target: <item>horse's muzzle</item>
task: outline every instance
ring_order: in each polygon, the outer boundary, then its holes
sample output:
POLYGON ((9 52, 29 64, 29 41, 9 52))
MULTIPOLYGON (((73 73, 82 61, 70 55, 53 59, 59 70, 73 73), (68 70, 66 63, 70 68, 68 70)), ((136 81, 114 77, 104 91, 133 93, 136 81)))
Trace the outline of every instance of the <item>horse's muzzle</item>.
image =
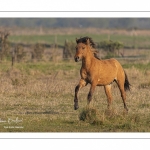
POLYGON ((76 63, 77 62, 81 59, 78 57, 78 56, 74 58, 76 63))

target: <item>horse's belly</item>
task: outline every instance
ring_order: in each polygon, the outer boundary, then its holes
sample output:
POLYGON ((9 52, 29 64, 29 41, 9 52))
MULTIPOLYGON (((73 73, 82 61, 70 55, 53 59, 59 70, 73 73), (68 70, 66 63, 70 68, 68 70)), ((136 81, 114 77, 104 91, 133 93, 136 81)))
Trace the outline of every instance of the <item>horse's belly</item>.
POLYGON ((111 78, 98 78, 97 85, 99 86, 108 85, 112 83, 115 79, 115 77, 111 78))

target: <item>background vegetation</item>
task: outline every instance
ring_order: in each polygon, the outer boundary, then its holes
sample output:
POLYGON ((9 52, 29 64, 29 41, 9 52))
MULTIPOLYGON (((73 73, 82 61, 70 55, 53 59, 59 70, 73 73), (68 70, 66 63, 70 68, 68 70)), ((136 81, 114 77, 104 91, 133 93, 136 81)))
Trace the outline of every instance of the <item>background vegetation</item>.
POLYGON ((37 27, 52 27, 56 28, 65 27, 74 27, 83 28, 87 27, 106 28, 118 28, 129 29, 133 28, 137 29, 148 29, 150 28, 149 23, 150 25, 150 18, 0 18, 0 26, 5 26, 10 27, 14 26, 21 27, 28 27, 32 28, 37 27))

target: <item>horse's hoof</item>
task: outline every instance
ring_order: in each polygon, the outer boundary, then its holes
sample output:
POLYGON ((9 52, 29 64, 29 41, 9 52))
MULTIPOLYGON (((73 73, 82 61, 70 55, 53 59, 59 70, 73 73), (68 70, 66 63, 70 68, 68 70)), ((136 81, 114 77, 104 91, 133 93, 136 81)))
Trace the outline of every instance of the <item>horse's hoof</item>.
POLYGON ((128 108, 127 107, 123 108, 128 112, 128 108))
POLYGON ((74 106, 74 110, 77 110, 79 107, 80 106, 74 106))

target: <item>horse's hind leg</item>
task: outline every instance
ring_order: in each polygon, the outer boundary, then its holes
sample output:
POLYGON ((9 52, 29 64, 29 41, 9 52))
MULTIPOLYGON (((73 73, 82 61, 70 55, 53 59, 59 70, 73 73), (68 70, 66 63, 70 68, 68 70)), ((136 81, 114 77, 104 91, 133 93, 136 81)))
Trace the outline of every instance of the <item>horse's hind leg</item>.
POLYGON ((107 98, 108 106, 108 108, 109 110, 112 102, 111 86, 111 83, 110 85, 105 85, 104 87, 107 98))
POLYGON ((121 95, 123 102, 125 110, 128 111, 128 109, 126 105, 126 95, 124 87, 124 82, 116 81, 116 83, 117 83, 120 90, 121 95))
POLYGON ((82 79, 81 78, 79 84, 75 87, 75 91, 74 102, 74 109, 77 110, 79 108, 78 103, 78 95, 79 89, 87 85, 86 81, 82 79))

